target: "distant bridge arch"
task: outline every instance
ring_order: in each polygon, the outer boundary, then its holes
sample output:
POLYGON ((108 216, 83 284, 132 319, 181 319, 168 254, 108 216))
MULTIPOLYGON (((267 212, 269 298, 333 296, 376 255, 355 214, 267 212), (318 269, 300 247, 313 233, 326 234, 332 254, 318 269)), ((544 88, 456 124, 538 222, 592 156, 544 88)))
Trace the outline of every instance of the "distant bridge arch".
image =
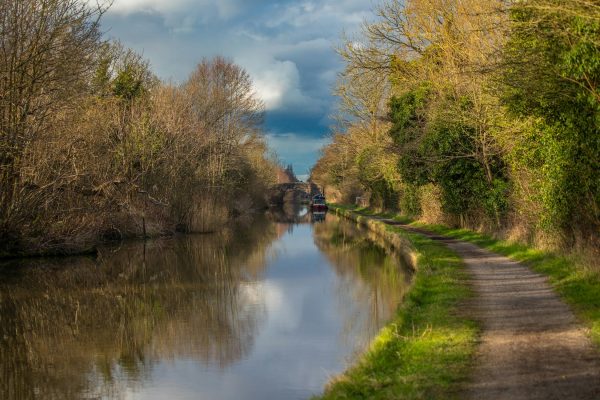
POLYGON ((291 182, 287 183, 281 183, 272 186, 269 191, 269 203, 272 205, 283 205, 284 203, 295 202, 300 202, 304 200, 308 200, 313 196, 321 193, 317 185, 311 182, 291 182))

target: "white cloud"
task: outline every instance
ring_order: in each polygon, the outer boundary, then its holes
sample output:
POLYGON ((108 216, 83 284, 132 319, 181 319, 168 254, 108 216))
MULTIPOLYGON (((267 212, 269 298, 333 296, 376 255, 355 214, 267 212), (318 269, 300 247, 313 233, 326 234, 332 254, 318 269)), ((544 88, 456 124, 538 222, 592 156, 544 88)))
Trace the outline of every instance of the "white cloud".
POLYGON ((227 20, 238 14, 241 8, 241 3, 237 0, 220 0, 216 1, 210 0, 115 0, 110 10, 112 12, 125 15, 138 12, 146 12, 162 14, 172 27, 176 28, 183 22, 184 27, 191 20, 201 20, 205 22, 217 17, 222 20, 227 20))
POLYGON ((163 13, 177 11, 185 8, 191 4, 193 4, 193 0, 115 0, 110 10, 114 12, 126 14, 136 12, 150 11, 150 10, 163 13))
POLYGON ((300 74, 296 65, 294 62, 287 60, 282 61, 270 59, 263 59, 261 63, 251 62, 247 62, 243 59, 239 59, 239 63, 247 69, 253 80, 257 95, 264 101, 267 111, 274 110, 281 110, 298 109, 307 112, 315 111, 318 107, 319 101, 311 98, 304 94, 301 88, 300 79, 300 74))
POLYGON ((267 117, 268 129, 273 131, 268 140, 284 162, 294 163, 299 174, 305 173, 318 156, 318 150, 328 140, 317 138, 325 132, 332 105, 331 89, 342 63, 332 48, 339 43, 343 30, 350 35, 358 29, 360 22, 370 14, 373 2, 361 0, 226 0, 116 0, 104 18, 103 25, 108 37, 117 38, 149 59, 156 73, 163 79, 184 82, 201 58, 221 55, 230 58, 247 70, 254 82, 257 95, 265 101, 269 113, 267 117), (287 123, 283 115, 291 116, 287 123), (275 132, 297 132, 285 134, 275 132))
POLYGON ((324 30, 331 26, 339 26, 340 23, 346 27, 354 28, 358 26, 367 18, 371 15, 371 6, 363 0, 347 0, 342 3, 337 0, 324 0, 320 1, 301 1, 279 9, 281 10, 266 21, 266 25, 272 27, 277 27, 283 25, 287 25, 299 28, 310 26, 321 25, 324 30))
POLYGON ((254 84, 258 95, 265 103, 267 110, 272 110, 280 108, 283 104, 284 100, 292 100, 290 95, 301 98, 303 97, 298 88, 299 78, 299 73, 295 64, 290 61, 273 61, 270 65, 255 71, 249 71, 254 80, 254 84))

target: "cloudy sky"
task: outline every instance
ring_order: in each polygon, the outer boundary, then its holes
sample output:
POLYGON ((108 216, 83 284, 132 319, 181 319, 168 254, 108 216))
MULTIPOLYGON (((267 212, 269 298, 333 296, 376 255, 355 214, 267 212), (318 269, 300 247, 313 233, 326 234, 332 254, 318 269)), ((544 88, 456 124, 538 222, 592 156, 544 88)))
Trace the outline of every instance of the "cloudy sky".
POLYGON ((153 69, 161 78, 178 82, 184 81, 202 57, 226 56, 246 69, 253 78, 258 95, 264 100, 267 108, 266 128, 270 145, 285 163, 292 163, 298 175, 306 174, 318 156, 318 150, 327 140, 329 119, 335 100, 330 94, 336 77, 343 65, 333 50, 340 41, 342 31, 351 34, 358 30, 363 20, 369 17, 372 7, 371 0, 122 0, 114 0, 113 6, 104 17, 103 28, 108 37, 118 39, 124 44, 140 52, 151 62, 153 69))

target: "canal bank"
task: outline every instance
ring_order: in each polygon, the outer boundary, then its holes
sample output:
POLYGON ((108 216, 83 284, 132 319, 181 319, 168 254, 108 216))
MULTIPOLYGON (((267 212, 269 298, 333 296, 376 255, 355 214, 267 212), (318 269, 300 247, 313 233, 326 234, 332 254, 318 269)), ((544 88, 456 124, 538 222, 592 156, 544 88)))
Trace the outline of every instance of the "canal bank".
MULTIPOLYGON (((593 271, 579 267, 575 260, 529 248, 524 245, 499 241, 471 231, 413 223, 408 225, 400 221, 398 216, 371 213, 367 210, 353 210, 338 208, 338 212, 362 223, 366 220, 426 236, 446 246, 463 259, 475 296, 466 311, 478 321, 481 331, 471 373, 460 392, 460 398, 471 399, 597 399, 600 394, 600 355, 590 339, 597 339, 598 293, 598 280, 593 271), (581 324, 582 319, 588 327, 581 324)), ((389 398, 385 393, 378 392, 369 398, 389 398)), ((426 395, 415 398, 446 398, 452 396, 426 395)))
POLYGON ((408 232, 399 227, 387 225, 380 221, 334 206, 331 210, 376 232, 395 247, 409 248, 415 271, 413 285, 394 317, 373 340, 368 350, 353 367, 331 381, 322 396, 314 398, 323 400, 344 398, 363 399, 369 398, 388 399, 459 398, 462 385, 469 376, 478 334, 477 325, 460 310, 472 297, 462 261, 456 254, 441 244, 421 235, 408 232))

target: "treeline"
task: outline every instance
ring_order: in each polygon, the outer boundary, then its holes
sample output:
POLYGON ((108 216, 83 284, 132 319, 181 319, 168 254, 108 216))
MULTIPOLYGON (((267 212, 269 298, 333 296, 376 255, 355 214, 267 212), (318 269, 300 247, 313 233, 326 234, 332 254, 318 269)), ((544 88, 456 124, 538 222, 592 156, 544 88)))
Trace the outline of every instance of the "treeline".
POLYGON ((357 195, 374 207, 395 209, 430 222, 440 222, 502 233, 512 238, 554 246, 581 246, 598 251, 600 236, 600 5, 597 1, 571 0, 482 1, 477 0, 384 0, 376 9, 373 22, 365 23, 361 37, 346 39, 339 52, 347 64, 336 88, 340 100, 339 127, 312 172, 312 179, 341 201, 354 203, 357 195))
POLYGON ((269 159, 261 130, 264 106, 254 93, 250 77, 242 68, 222 58, 202 61, 183 84, 161 83, 141 56, 117 43, 104 41, 99 24, 106 7, 76 0, 2 0, 0 7, 0 254, 75 252, 89 247, 100 239, 185 231, 213 231, 231 217, 264 203, 264 190, 275 178, 275 165, 269 159))

